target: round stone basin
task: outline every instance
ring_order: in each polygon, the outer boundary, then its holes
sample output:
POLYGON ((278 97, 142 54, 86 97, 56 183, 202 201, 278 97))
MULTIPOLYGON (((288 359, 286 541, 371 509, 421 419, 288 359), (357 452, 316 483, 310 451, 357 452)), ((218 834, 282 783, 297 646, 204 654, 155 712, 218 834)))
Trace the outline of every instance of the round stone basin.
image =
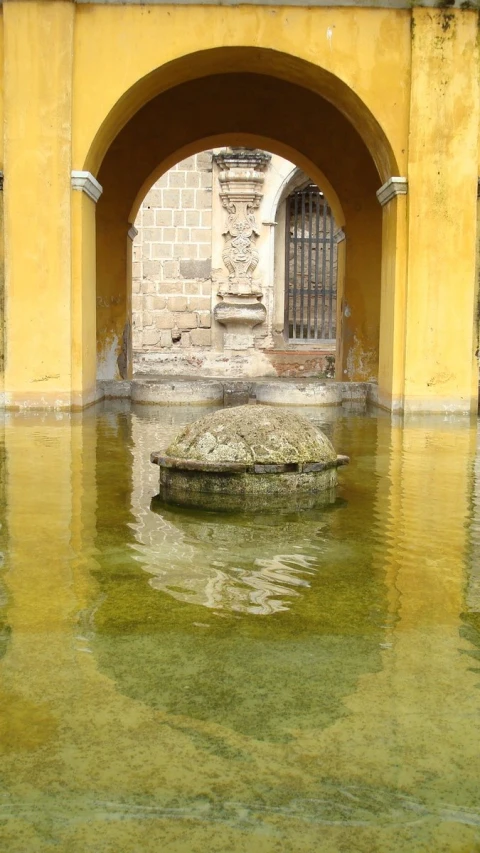
POLYGON ((151 461, 160 466, 160 497, 168 503, 213 510, 275 510, 283 505, 289 508, 310 508, 319 504, 330 503, 337 483, 337 467, 349 462, 348 457, 338 455, 327 437, 304 416, 260 405, 247 405, 220 410, 201 418, 185 427, 170 445, 165 453, 151 453, 151 461))

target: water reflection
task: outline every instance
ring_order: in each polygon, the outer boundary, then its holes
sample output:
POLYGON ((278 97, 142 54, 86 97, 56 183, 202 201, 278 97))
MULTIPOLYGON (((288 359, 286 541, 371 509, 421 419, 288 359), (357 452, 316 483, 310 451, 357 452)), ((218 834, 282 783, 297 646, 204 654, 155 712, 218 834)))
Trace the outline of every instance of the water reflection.
POLYGON ((310 581, 317 568, 318 552, 326 547, 326 532, 328 517, 326 510, 295 515, 284 514, 276 517, 247 515, 229 515, 170 510, 159 497, 152 499, 151 507, 158 517, 158 537, 140 552, 144 569, 153 575, 150 583, 153 588, 167 592, 179 600, 216 609, 266 615, 289 609, 292 598, 310 586, 310 581))
MULTIPOLYGON (((102 672, 110 677, 122 693, 167 713, 184 729, 186 720, 222 726, 222 734, 194 734, 198 743, 215 752, 227 750, 224 732, 231 731, 263 742, 290 742, 300 730, 322 730, 346 713, 342 699, 352 691, 360 675, 379 669, 381 640, 387 618, 383 577, 372 568, 372 538, 356 541, 357 513, 352 513, 353 527, 345 529, 338 515, 345 515, 347 503, 344 497, 326 509, 280 516, 220 515, 172 509, 153 501, 154 512, 145 510, 149 486, 157 490, 158 470, 148 464, 147 446, 169 439, 168 431, 158 434, 158 418, 142 421, 140 443, 138 422, 134 418, 128 440, 137 451, 134 460, 144 475, 134 477, 136 492, 132 505, 136 519, 132 525, 130 507, 124 507, 132 541, 119 566, 107 543, 111 528, 101 523, 102 511, 99 507, 99 545, 101 569, 96 575, 100 587, 98 599, 87 616, 83 632, 102 672)), ((128 465, 124 467, 124 489, 131 475, 128 465)), ((109 445, 109 435, 99 443, 109 445)), ((123 490, 120 477, 116 489, 123 490)))
POLYGON ((164 517, 150 511, 151 498, 158 492, 158 471, 149 462, 149 452, 165 445, 189 412, 133 411, 121 404, 70 417, 15 415, 6 418, 3 509, 5 616, 10 632, 0 664, 2 780, 0 799, 0 847, 10 853, 108 853, 124 849, 174 853, 195 850, 274 853, 278 849, 307 853, 317 849, 403 853, 414 851, 473 851, 479 846, 478 769, 480 765, 477 584, 478 570, 478 484, 474 483, 475 432, 464 419, 391 423, 389 418, 336 415, 328 426, 335 445, 351 455, 352 464, 341 473, 340 501, 316 518, 259 519, 253 535, 237 520, 164 517), (217 589, 206 589, 218 570, 222 579, 217 589))
POLYGON ((461 616, 463 624, 460 629, 460 637, 468 642, 468 647, 463 649, 465 653, 471 660, 472 671, 478 678, 477 686, 480 690, 480 431, 477 435, 477 450, 473 470, 473 485, 472 504, 470 524, 470 536, 469 561, 466 584, 465 601, 465 608, 461 616))

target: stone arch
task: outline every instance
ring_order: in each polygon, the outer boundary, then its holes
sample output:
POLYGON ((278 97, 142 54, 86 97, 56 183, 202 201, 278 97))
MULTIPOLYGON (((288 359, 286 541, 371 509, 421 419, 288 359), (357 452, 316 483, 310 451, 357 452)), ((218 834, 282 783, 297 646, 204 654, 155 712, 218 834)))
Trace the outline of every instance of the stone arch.
MULTIPOLYGON (((332 83, 333 75, 316 68, 317 80, 312 79, 313 68, 295 60, 290 68, 278 67, 279 55, 270 50, 260 73, 232 71, 192 79, 162 91, 143 105, 125 122, 129 110, 123 109, 123 125, 105 151, 97 176, 104 189, 97 206, 97 358, 104 367, 102 378, 129 376, 130 300, 131 249, 127 234, 140 200, 157 175, 190 153, 221 145, 244 145, 264 148, 294 161, 316 181, 333 188, 348 222, 350 249, 345 278, 350 318, 344 328, 344 350, 338 367, 341 377, 355 379, 376 379, 379 348, 381 245, 381 209, 375 195, 382 178, 396 168, 396 158, 380 126, 356 94, 348 101, 344 82, 332 83), (363 137, 375 137, 374 154, 346 115, 349 111, 362 126, 363 137), (299 119, 297 124, 285 122, 285 108, 289 103, 299 119), (290 82, 293 67, 298 77, 299 68, 308 71, 302 84, 290 82), (332 103, 337 87, 342 108, 332 103), (357 357, 348 361, 352 346, 356 347, 357 357), (325 89, 331 101, 314 90, 325 89), (273 66, 277 76, 266 73, 273 66)), ((84 164, 95 171, 108 137, 120 120, 120 113, 108 117, 84 164)), ((227 51, 230 66, 243 67, 252 52, 227 51)), ((194 70, 199 57, 193 56, 190 72, 194 70)), ((215 60, 227 54, 210 51, 215 60)))
POLYGON ((342 206, 337 194, 324 174, 317 169, 314 177, 298 165, 296 165, 280 184, 271 208, 270 219, 275 220, 281 205, 292 191, 301 185, 306 175, 320 187, 327 197, 335 218, 335 220, 339 227, 343 227, 345 223, 345 218, 342 206))
MULTIPOLYGON (((136 195, 128 216, 128 222, 133 223, 144 198, 158 179, 173 166, 181 160, 201 151, 232 144, 240 144, 246 147, 256 147, 277 154, 287 160, 296 164, 293 172, 300 171, 311 176, 314 181, 325 188, 332 206, 336 220, 342 225, 344 224, 344 213, 338 196, 323 172, 318 166, 307 158, 297 149, 270 137, 265 137, 259 134, 244 133, 222 134, 207 137, 189 144, 176 151, 156 166, 145 180, 136 195)), ((276 197, 269 213, 270 219, 274 219, 279 202, 276 197)), ((285 181, 291 180, 289 175, 285 181)))
POLYGON ((399 173, 397 157, 379 119, 367 104, 341 76, 342 66, 334 73, 321 65, 307 61, 291 52, 285 53, 276 49, 245 45, 241 46, 216 47, 187 54, 165 63, 141 77, 119 96, 97 128, 79 167, 96 175, 108 150, 120 132, 143 106, 163 92, 185 83, 219 74, 242 73, 259 74, 288 82, 309 90, 337 107, 357 131, 371 154, 382 183, 399 173))

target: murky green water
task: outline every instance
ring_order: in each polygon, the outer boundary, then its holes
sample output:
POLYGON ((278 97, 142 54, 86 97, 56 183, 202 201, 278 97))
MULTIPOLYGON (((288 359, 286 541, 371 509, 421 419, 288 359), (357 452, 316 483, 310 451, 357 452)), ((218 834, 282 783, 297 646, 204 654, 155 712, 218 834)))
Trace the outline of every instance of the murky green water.
POLYGON ((351 466, 341 470, 338 499, 324 510, 250 517, 175 511, 151 503, 158 487, 158 468, 149 463, 149 452, 163 448, 182 423, 199 415, 194 409, 128 408, 113 404, 75 416, 8 415, 3 436, 0 602, 0 850, 10 853, 315 853, 424 853, 480 851, 480 462, 476 462, 476 426, 464 420, 436 418, 392 424, 388 417, 320 410, 310 415, 327 430, 338 451, 352 456, 351 466))

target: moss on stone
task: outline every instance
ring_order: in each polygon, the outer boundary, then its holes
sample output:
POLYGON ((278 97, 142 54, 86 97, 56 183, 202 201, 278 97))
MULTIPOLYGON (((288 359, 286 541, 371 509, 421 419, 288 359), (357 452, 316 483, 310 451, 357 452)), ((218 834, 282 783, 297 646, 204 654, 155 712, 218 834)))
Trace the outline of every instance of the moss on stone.
POLYGON ((321 462, 335 462, 336 452, 327 437, 306 418, 291 412, 259 405, 246 405, 221 410, 200 419, 183 429, 166 451, 168 456, 197 461, 214 462, 242 462, 248 464, 271 464, 321 462))

